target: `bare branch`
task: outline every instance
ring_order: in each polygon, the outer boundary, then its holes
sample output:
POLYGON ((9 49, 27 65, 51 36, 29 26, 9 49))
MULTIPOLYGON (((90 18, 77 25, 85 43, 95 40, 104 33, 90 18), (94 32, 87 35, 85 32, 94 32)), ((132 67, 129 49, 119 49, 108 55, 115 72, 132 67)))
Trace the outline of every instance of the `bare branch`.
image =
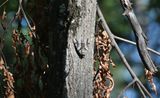
POLYGON ((97 13, 102 22, 102 25, 103 27, 107 32, 111 40, 111 43, 114 48, 115 46, 115 50, 116 49, 118 53, 126 68, 127 68, 133 79, 135 79, 137 82, 143 89, 148 95, 150 98, 152 98, 151 94, 147 91, 148 90, 143 88, 145 88, 134 72, 127 61, 124 55, 117 44, 114 38, 114 36, 107 24, 101 11, 98 5, 97 8, 97 13))
POLYGON ((22 12, 22 14, 24 17, 30 30, 35 38, 36 38, 35 31, 35 27, 32 27, 28 19, 24 10, 22 6, 22 0, 19 0, 19 6, 17 11, 15 15, 6 26, 4 30, 4 31, 8 28, 10 24, 12 24, 15 19, 17 19, 17 15, 18 17, 22 12), (20 14, 20 12, 21 12, 21 13, 20 14))
POLYGON ((120 0, 123 7, 124 11, 123 15, 126 15, 128 19, 131 24, 134 31, 134 33, 135 35, 137 48, 140 55, 140 57, 142 61, 146 68, 152 72, 153 73, 157 72, 158 71, 151 58, 148 52, 147 47, 147 39, 148 41, 147 37, 143 31, 141 27, 135 14, 134 13, 133 9, 129 0, 120 0))
MULTIPOLYGON (((13 18, 12 18, 6 26, 4 30, 5 32, 7 30, 11 23, 12 24, 13 23, 16 18, 17 20, 17 16, 20 15, 21 8, 19 7, 21 6, 19 6, 17 11, 13 18)), ((22 3, 22 0, 20 0, 19 3, 22 3)), ((4 33, 3 32, 3 34, 4 34, 4 33)))
MULTIPOLYGON (((114 38, 118 40, 120 40, 127 43, 134 45, 136 45, 136 43, 132 41, 128 40, 124 38, 119 37, 114 35, 114 38)), ((147 50, 148 50, 153 53, 160 56, 160 52, 159 52, 148 47, 147 46, 147 50)))
POLYGON ((146 98, 146 96, 140 85, 136 82, 137 85, 143 97, 144 98, 146 98))
POLYGON ((24 10, 22 6, 22 0, 19 0, 19 6, 26 21, 30 30, 35 38, 36 38, 36 36, 34 30, 35 28, 32 27, 28 19, 24 10))
POLYGON ((1 7, 4 5, 9 1, 7 0, 3 2, 0 6, 1 7))
POLYGON ((125 91, 132 85, 136 82, 135 78, 134 80, 131 80, 133 81, 129 83, 121 92, 118 96, 117 98, 120 98, 125 91))

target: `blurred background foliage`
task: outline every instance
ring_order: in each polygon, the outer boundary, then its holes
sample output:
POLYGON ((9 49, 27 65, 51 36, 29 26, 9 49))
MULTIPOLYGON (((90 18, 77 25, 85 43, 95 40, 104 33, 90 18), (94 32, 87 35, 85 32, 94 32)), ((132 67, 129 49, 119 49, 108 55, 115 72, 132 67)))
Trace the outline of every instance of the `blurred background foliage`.
MULTIPOLYGON (((16 98, 43 98, 43 90, 42 75, 44 72, 42 66, 47 64, 47 58, 42 51, 44 49, 40 47, 38 48, 39 52, 40 62, 44 61, 42 65, 38 65, 36 61, 31 57, 25 58, 23 49, 25 42, 29 42, 32 48, 32 51, 35 52, 36 46, 33 39, 28 35, 29 31, 26 21, 22 15, 21 20, 17 20, 12 23, 7 30, 3 30, 2 26, 0 26, 0 36, 5 38, 5 43, 3 51, 6 58, 9 69, 13 74, 15 79, 15 90, 16 98), (13 30, 17 30, 19 28, 19 32, 24 36, 26 41, 22 44, 18 46, 20 50, 19 51, 22 61, 19 66, 15 65, 17 60, 15 58, 15 52, 12 46, 13 44, 12 38, 12 34, 13 30), (32 64, 30 63, 30 59, 33 59, 32 64), (19 26, 20 24, 20 29, 19 26)), ((159 37, 160 33, 160 0, 132 0, 134 9, 139 21, 142 26, 144 31, 149 39, 148 46, 160 52, 160 41, 159 37)), ((130 25, 126 17, 122 15, 123 11, 119 0, 98 0, 103 13, 109 26, 114 34, 121 37, 134 41, 134 35, 130 25)), ((151 89, 150 85, 147 81, 144 76, 144 72, 143 65, 140 59, 135 46, 117 40, 117 41, 125 56, 131 65, 133 65, 132 67, 135 72, 149 90, 154 97, 152 98, 160 98, 160 79, 159 75, 154 77, 154 81, 156 84, 158 93, 157 97, 151 89)), ((119 57, 114 49, 112 51, 112 58, 116 64, 116 68, 111 67, 114 80, 115 80, 115 87, 112 93, 111 98, 116 98, 120 91, 131 81, 131 77, 127 70, 124 66, 119 57)), ((18 0, 9 0, 6 4, 0 7, 0 22, 7 23, 13 18, 18 8, 18 0), (2 20, 2 16, 5 9, 7 15, 6 20, 2 20)), ((24 1, 23 5, 24 9, 27 13, 26 13, 28 17, 43 17, 41 16, 36 16, 34 10, 37 6, 42 7, 44 6, 40 5, 36 5, 35 0, 22 0, 24 1)), ((124 96, 128 96, 128 98, 140 98, 139 91, 136 90, 136 86, 132 86, 124 92, 124 96)), ((152 53, 151 52, 152 59, 159 68, 160 62, 160 57, 152 53)), ((3 80, 2 73, 0 72, 0 94, 0 98, 2 98, 4 93, 2 89, 3 82, 1 80, 3 80)), ((0 0, 0 5, 2 4, 7 0, 0 0)), ((42 40, 44 44, 47 42, 42 40)), ((38 35, 44 35, 43 33, 38 35)), ((46 14, 41 14, 44 15, 46 14)), ((38 20, 33 20, 36 21, 38 20)), ((48 38, 43 38, 46 39, 48 38)))

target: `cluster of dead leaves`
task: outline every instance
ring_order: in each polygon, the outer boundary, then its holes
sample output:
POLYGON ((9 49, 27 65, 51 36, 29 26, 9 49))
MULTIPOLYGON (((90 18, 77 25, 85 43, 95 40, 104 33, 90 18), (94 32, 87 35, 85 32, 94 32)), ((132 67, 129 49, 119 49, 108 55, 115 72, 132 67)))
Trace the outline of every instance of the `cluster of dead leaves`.
POLYGON ((115 65, 112 61, 110 57, 110 53, 112 48, 111 44, 111 40, 110 40, 108 35, 106 31, 99 30, 97 35, 96 36, 96 43, 95 41, 96 45, 95 47, 96 49, 95 56, 94 60, 95 59, 94 65, 95 65, 94 69, 95 73, 94 82, 93 80, 94 84, 94 89, 93 94, 94 98, 110 98, 110 95, 114 87, 114 81, 112 75, 110 71, 110 65, 115 66, 115 65))
MULTIPOLYGON (((14 49, 17 57, 18 55, 17 51, 18 53, 17 46, 20 45, 24 44, 24 52, 27 57, 30 53, 31 51, 31 46, 29 42, 24 38, 20 36, 22 34, 18 32, 14 29, 12 32, 12 40, 13 44, 12 46, 14 49), (22 42, 26 41, 25 42, 25 43, 22 42)), ((29 32, 29 36, 32 38, 33 37, 32 33, 29 32)))
MULTIPOLYGON (((0 70, 2 73, 4 77, 3 82, 5 82, 6 85, 4 85, 5 93, 5 94, 4 98, 15 98, 14 93, 14 87, 13 82, 14 84, 14 79, 12 73, 10 72, 9 71, 6 67, 5 65, 6 65, 5 59, 2 55, 3 53, 2 52, 3 46, 2 48, 3 44, 4 43, 0 43, 1 44, 0 47, 0 70)), ((6 21, 6 13, 5 8, 2 15, 2 17, 0 17, 1 23, 1 25, 4 31, 6 30, 7 26, 7 24, 3 21, 6 21)), ((7 0, 2 4, 4 4, 9 0, 7 0)), ((1 36, 3 39, 2 35, 1 36)))
POLYGON ((155 93, 157 96, 157 91, 156 86, 153 80, 153 73, 146 69, 145 70, 145 75, 151 86, 151 88, 155 93))
POLYGON ((4 88, 5 88, 5 97, 3 98, 14 98, 14 90, 13 87, 14 89, 13 82, 14 84, 14 79, 12 73, 9 72, 4 65, 5 63, 4 64, 4 60, 1 56, 0 61, 0 69, 2 72, 4 76, 4 81, 6 84, 4 88))

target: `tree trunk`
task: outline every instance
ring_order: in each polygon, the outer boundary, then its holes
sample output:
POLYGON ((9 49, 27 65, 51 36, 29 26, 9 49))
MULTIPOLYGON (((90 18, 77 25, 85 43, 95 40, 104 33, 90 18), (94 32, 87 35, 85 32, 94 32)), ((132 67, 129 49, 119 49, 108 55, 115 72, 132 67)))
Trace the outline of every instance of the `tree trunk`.
POLYGON ((66 65, 65 69, 68 74, 66 78, 66 82, 65 83, 67 90, 67 94, 68 98, 92 98, 92 94, 93 86, 92 82, 93 78, 93 64, 94 44, 94 37, 95 25, 96 5, 96 0, 77 0, 77 2, 72 2, 71 6, 70 4, 69 7, 69 8, 72 13, 71 12, 71 17, 74 17, 71 19, 71 23, 68 32, 68 39, 66 61, 66 65))
MULTIPOLYGON (((37 21, 39 28, 37 28, 38 32, 41 32, 40 37, 43 41, 48 40, 47 42, 49 46, 49 68, 44 79, 46 80, 45 89, 46 87, 46 98, 92 98, 93 82, 92 84, 93 76, 93 65, 94 43, 94 39, 96 11, 96 0, 51 0, 48 2, 47 11, 49 13, 43 13, 44 9, 38 12, 37 13, 37 14, 42 15, 46 14, 46 16, 42 17, 41 16, 37 17, 35 17, 41 21, 41 22, 37 21), (49 36, 46 40, 46 35, 49 36), (47 26, 43 25, 44 22, 47 26)), ((38 3, 43 1, 36 0, 37 2, 37 9, 42 7, 38 5, 38 3)), ((41 3, 44 5, 46 4, 41 3)))

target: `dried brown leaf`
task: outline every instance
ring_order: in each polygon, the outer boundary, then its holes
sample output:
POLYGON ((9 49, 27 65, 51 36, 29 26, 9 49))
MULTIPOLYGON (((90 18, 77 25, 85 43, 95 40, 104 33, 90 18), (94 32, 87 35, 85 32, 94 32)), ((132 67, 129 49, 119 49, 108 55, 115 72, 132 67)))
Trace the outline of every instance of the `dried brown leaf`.
POLYGON ((146 77, 150 84, 152 88, 151 88, 155 93, 157 96, 157 91, 156 86, 153 80, 153 73, 150 71, 146 69, 145 68, 145 73, 146 77))

